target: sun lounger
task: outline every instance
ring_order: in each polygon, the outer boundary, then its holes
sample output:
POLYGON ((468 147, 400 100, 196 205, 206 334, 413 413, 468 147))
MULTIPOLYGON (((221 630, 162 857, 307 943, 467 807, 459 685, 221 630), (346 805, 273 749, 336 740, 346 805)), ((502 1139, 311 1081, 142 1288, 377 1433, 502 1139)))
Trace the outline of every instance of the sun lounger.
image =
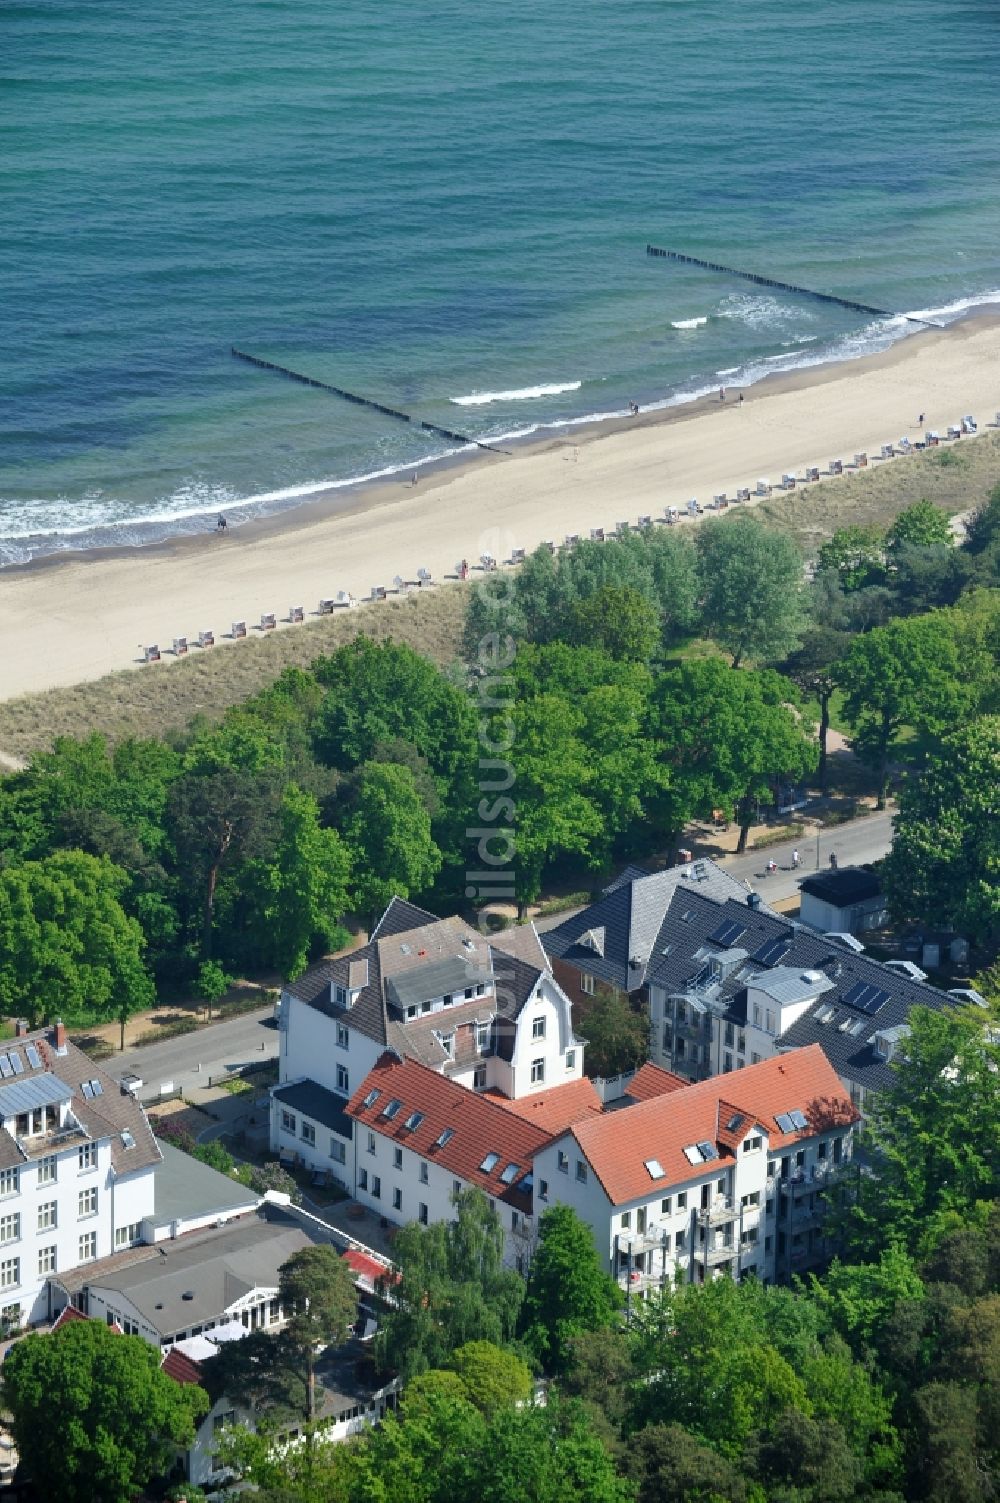
POLYGON ((215 639, 213 630, 200 630, 198 637, 198 644, 200 648, 209 648, 215 645, 215 639))
POLYGON ((512 548, 511 559, 511 563, 515 565, 523 563, 525 559, 525 548, 512 548))
POLYGON ((161 659, 161 653, 158 645, 153 644, 143 648, 144 661, 147 663, 159 662, 161 659))
POLYGON ((770 482, 766 478, 762 478, 757 481, 755 489, 755 496, 759 498, 764 498, 769 497, 772 493, 772 488, 770 482))
POLYGON ((300 605, 289 607, 289 612, 288 619, 291 624, 295 624, 304 622, 304 607, 300 605))
POLYGON ((832 476, 839 476, 843 474, 843 463, 842 459, 834 459, 829 462, 829 471, 832 476))
POLYGON ((247 637, 247 624, 245 620, 243 621, 236 621, 232 623, 231 637, 235 640, 247 637))
POLYGON ((173 638, 173 653, 175 657, 187 655, 188 651, 188 640, 186 636, 181 636, 173 638))
POLYGON ((262 613, 260 620, 260 630, 264 632, 276 629, 277 623, 277 619, 275 613, 262 613))
POLYGON ((854 454, 854 467, 857 469, 866 468, 868 464, 868 457, 866 452, 862 451, 854 454))
POLYGON ((579 536, 575 534, 570 535, 566 535, 564 539, 564 546, 569 548, 575 546, 579 540, 579 536))
POLYGON ((794 490, 797 482, 795 474, 787 472, 782 475, 781 488, 786 491, 794 490))

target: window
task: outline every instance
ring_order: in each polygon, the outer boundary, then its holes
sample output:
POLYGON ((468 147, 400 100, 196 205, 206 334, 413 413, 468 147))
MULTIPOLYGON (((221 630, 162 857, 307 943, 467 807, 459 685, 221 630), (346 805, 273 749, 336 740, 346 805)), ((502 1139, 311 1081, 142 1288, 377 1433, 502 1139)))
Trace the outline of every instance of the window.
POLYGON ((765 1239, 765 1253, 770 1254, 773 1248, 773 1236, 769 1235, 765 1239))
POLYGON ((0 1171, 0 1197, 4 1197, 17 1194, 19 1190, 19 1169, 15 1167, 0 1171))
POLYGON ((762 1150, 763 1146, 763 1138, 759 1135, 755 1135, 748 1138, 745 1143, 744 1150, 745 1153, 753 1152, 762 1150))
POLYGON ((680 1192, 677 1197, 677 1209, 679 1212, 687 1209, 688 1197, 686 1192, 680 1192))
POLYGON ((682 1229, 676 1233, 675 1242, 675 1250, 677 1254, 684 1252, 687 1246, 687 1229, 682 1229))
POLYGON ((80 1236, 78 1247, 78 1259, 80 1263, 94 1260, 97 1256, 97 1232, 93 1231, 80 1236))
POLYGON ((569 1163, 567 1154, 562 1150, 557 1150, 557 1166, 560 1172, 568 1173, 569 1163))
POLYGON ((745 1055, 746 1049, 746 1036, 745 1031, 741 1029, 738 1033, 737 1038, 737 1052, 745 1055))
POLYGON ((420 1224, 427 1225, 429 1220, 428 1206, 421 1202, 418 1206, 418 1220, 420 1224))
POLYGON ((758 1229, 755 1225, 742 1230, 740 1239, 741 1245, 747 1247, 753 1246, 757 1243, 758 1235, 758 1229))
POLYGON ((374 1199, 381 1199, 381 1181, 379 1176, 373 1176, 371 1184, 371 1193, 374 1199))
POLYGON ((329 1155, 332 1161, 342 1165, 346 1163, 346 1145, 341 1141, 336 1138, 331 1136, 330 1143, 330 1151, 329 1155))
POLYGON ((833 1162, 838 1165, 841 1163, 843 1154, 843 1144, 840 1138, 834 1140, 833 1145, 833 1162))
POLYGON ((337 1005, 344 1007, 347 1003, 347 992, 345 987, 341 985, 335 985, 335 1001, 337 1005))
POLYGON ((0 1243, 7 1243, 19 1240, 21 1220, 20 1215, 16 1213, 0 1217, 0 1243))
POLYGON ((666 1197, 661 1202, 661 1214, 666 1215, 670 1215, 672 1212, 672 1197, 666 1197))
POLYGON ((728 1052, 724 1054, 723 1073, 729 1073, 732 1071, 733 1067, 732 1055, 728 1052))
POLYGON ((98 1160, 97 1143, 87 1143, 78 1148, 78 1163, 80 1171, 92 1169, 97 1167, 98 1160))
POLYGON ((519 1217, 518 1213, 515 1209, 511 1214, 511 1229, 516 1232, 519 1227, 519 1217))
POLYGON ((315 1125, 307 1121, 303 1120, 301 1124, 301 1140, 308 1145, 314 1146, 316 1140, 315 1125))
POLYGON ((804 1150, 799 1150, 795 1156, 795 1164, 796 1170, 800 1170, 804 1168, 806 1155, 804 1150))
POLYGON ((546 1021, 544 1016, 537 1017, 532 1020, 532 1039, 544 1039, 546 1032, 546 1021))
POLYGON ((735 1036, 733 1024, 731 1022, 727 1022, 724 1027, 724 1043, 727 1047, 732 1048, 734 1044, 734 1040, 735 1036))
POLYGON ((338 1047, 346 1050, 349 1046, 349 1029, 342 1023, 338 1023, 336 1030, 336 1043, 338 1047))
POLYGON ((628 1211, 621 1214, 620 1224, 623 1230, 628 1230, 631 1226, 631 1212, 628 1211))
POLYGON ((588 995, 594 995, 595 989, 595 984, 593 975, 588 973, 581 973, 580 986, 581 991, 588 995))
POLYGON ((765 1014, 766 1024, 766 1031, 770 1034, 774 1034, 774 1014, 771 1009, 767 1009, 765 1014))
POLYGON ((636 1227, 638 1234, 645 1234, 647 1227, 647 1212, 645 1207, 637 1209, 636 1227))
POLYGON ((336 1089, 345 1094, 349 1094, 349 1073, 346 1067, 337 1064, 336 1071, 336 1089))
POLYGON ((452 1186, 453 1197, 457 1197, 462 1191, 462 1182, 457 1179, 453 1179, 452 1186))
POLYGON ((575 1069, 575 1063, 576 1053, 575 1049, 566 1050, 565 1062, 567 1070, 575 1069))
POLYGON ((38 1276, 43 1277, 57 1271, 57 1248, 55 1244, 38 1249, 38 1276))
POLYGON ((0 1261, 0 1289, 16 1288, 20 1283, 20 1258, 13 1258, 0 1261))
POLYGON ((487 1081, 487 1070, 485 1066, 479 1066, 474 1069, 473 1076, 473 1089, 478 1091, 485 1089, 487 1081))
POLYGON ((294 1134, 297 1126, 297 1120, 294 1114, 287 1111, 283 1110, 281 1114, 281 1126, 282 1130, 294 1134))
POLYGON ((761 1062, 762 1056, 757 1052, 755 1051, 751 1053, 751 1064, 758 1064, 761 1062))
POLYGON ((745 1194, 741 1198, 741 1205, 743 1208, 756 1207, 760 1205, 760 1192, 755 1190, 755 1191, 745 1194))
POLYGON ((531 1066, 531 1082, 534 1084, 539 1083, 543 1083, 545 1078, 545 1062, 543 1058, 532 1061, 531 1066))
POLYGON ((20 1304, 12 1304, 0 1308, 0 1326, 6 1334, 18 1329, 21 1325, 22 1311, 20 1304))
POLYGON ((827 1157, 827 1143, 825 1140, 821 1140, 817 1146, 817 1157, 819 1161, 824 1161, 827 1157))
POLYGON ((538 1194, 541 1201, 548 1201, 548 1182, 544 1179, 540 1179, 538 1185, 538 1194))
POLYGON ((39 1186, 50 1183, 55 1182, 57 1177, 57 1158, 53 1155, 39 1160, 37 1166, 37 1182, 39 1186))
POLYGON ((38 1210, 38 1221, 37 1230, 42 1231, 55 1228, 57 1224, 57 1201, 52 1201, 39 1205, 38 1210))
POLYGON ((401 1170, 403 1166, 403 1155, 401 1147, 395 1146, 393 1152, 394 1168, 401 1170))
POLYGON ((79 1193, 78 1200, 78 1216, 81 1218, 97 1214, 98 1206, 98 1191, 96 1186, 79 1193))
POLYGON ((582 1183, 586 1183, 588 1177, 587 1166, 582 1160, 576 1160, 576 1180, 582 1183))
POLYGON ((367 1191, 368 1185, 368 1173, 366 1168, 360 1168, 358 1172, 358 1183, 360 1189, 367 1191))
POLYGON ((440 1035, 440 1041, 443 1051, 449 1059, 454 1058, 455 1032, 450 1032, 445 1034, 440 1035))
POLYGON ((490 1043, 492 1025, 489 1023, 477 1023, 475 1027, 476 1043, 477 1048, 480 1053, 485 1053, 489 1049, 490 1043))
POLYGON ((369 1130, 367 1138, 367 1152, 373 1156, 376 1152, 376 1134, 369 1130))
POLYGON ((128 1247, 140 1241, 141 1223, 137 1222, 115 1229, 115 1249, 128 1247))
POLYGON ((684 1002, 679 1000, 676 1005, 676 1024, 684 1024, 687 1019, 687 1008, 684 1002))
POLYGON ((402 1211, 402 1190, 398 1187, 394 1187, 392 1194, 393 1209, 396 1211, 402 1211))

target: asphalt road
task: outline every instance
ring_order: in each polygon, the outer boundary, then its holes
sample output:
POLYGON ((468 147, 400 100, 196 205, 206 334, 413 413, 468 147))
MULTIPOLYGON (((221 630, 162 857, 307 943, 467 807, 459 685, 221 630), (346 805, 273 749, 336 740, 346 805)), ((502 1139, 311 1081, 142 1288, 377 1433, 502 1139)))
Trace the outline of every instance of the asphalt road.
POLYGON ((840 867, 864 864, 884 857, 890 849, 892 838, 892 815, 884 811, 819 832, 819 839, 814 835, 739 857, 728 856, 718 864, 738 879, 750 882, 768 903, 794 896, 801 881, 818 869, 828 869, 830 854, 835 854, 840 867), (773 876, 764 875, 769 858, 777 862, 778 870, 773 876), (797 871, 792 869, 791 856, 797 845, 801 864, 797 871))
POLYGON ((139 1075, 144 1082, 143 1097, 148 1100, 158 1086, 169 1082, 185 1088, 208 1084, 210 1075, 213 1079, 240 1066, 276 1058, 278 1053, 278 1032, 273 1023, 273 1008, 269 1007, 226 1021, 221 1021, 192 1033, 140 1048, 128 1049, 110 1059, 104 1067, 117 1079, 127 1072, 139 1075))

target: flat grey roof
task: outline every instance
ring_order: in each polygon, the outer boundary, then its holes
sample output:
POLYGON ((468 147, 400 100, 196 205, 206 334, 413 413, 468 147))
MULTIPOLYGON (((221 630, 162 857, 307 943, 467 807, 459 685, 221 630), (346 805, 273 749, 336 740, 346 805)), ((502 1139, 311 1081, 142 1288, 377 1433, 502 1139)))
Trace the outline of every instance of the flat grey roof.
POLYGON ((295 1110, 348 1140, 353 1138, 353 1120, 344 1112, 348 1101, 315 1082, 307 1080, 294 1084, 277 1087, 272 1093, 275 1099, 288 1108, 295 1110))
POLYGON ((491 969, 475 963, 472 959, 457 955, 412 968, 386 980, 386 989, 392 1000, 402 1007, 450 994, 463 993, 469 986, 492 983, 491 969))
POLYGON ((834 988, 834 982, 823 972, 783 966, 777 966, 764 973, 748 978, 747 986, 767 995, 777 1002, 787 1004, 814 999, 834 988))
POLYGON ((150 1219, 156 1227, 167 1225, 176 1220, 185 1221, 204 1218, 215 1213, 229 1215, 237 1211, 252 1211, 261 1203, 261 1197, 241 1184, 162 1140, 157 1140, 164 1161, 155 1169, 154 1188, 154 1214, 150 1219))

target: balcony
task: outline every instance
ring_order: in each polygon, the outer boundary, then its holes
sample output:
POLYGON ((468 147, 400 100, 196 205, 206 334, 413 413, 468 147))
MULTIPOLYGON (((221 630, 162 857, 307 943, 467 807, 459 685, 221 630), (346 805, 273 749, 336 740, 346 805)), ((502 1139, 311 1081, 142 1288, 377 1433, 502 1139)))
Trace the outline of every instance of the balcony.
POLYGON ((705 1037, 705 1030, 701 1018, 689 1018, 682 1022, 678 1021, 675 1025, 675 1034, 686 1039, 700 1041, 705 1037))
POLYGON ((737 1250, 733 1244, 711 1243, 695 1247, 694 1257, 708 1267, 714 1268, 732 1260, 736 1254, 737 1250))
POLYGON ((707 1227, 721 1225, 735 1221, 740 1213, 739 1207, 734 1204, 730 1199, 718 1197, 710 1207, 697 1211, 697 1218, 699 1225, 707 1227))
POLYGON ((844 1168, 844 1164, 835 1165, 828 1160, 813 1166, 808 1170, 797 1170, 784 1179, 778 1180, 783 1194, 789 1194, 795 1199, 830 1185, 839 1175, 844 1168))

